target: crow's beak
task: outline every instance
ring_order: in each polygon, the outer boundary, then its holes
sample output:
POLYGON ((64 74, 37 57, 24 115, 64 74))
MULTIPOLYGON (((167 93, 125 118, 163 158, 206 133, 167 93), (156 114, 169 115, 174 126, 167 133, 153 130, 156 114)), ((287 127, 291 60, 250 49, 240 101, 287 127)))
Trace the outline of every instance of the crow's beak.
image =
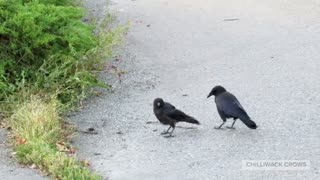
POLYGON ((206 97, 208 98, 212 95, 210 94, 206 97))

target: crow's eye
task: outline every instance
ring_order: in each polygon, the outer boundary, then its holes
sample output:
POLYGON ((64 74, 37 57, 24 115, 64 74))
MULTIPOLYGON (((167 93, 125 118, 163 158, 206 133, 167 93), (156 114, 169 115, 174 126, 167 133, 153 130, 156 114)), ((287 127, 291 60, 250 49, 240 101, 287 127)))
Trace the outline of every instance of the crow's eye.
POLYGON ((157 106, 160 107, 161 103, 159 102, 158 101, 157 106))

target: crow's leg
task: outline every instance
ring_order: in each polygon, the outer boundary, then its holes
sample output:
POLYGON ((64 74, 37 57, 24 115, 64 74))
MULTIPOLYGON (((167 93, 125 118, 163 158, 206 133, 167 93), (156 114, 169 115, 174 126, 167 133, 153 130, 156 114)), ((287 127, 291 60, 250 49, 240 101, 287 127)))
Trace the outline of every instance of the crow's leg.
POLYGON ((216 127, 213 128, 217 129, 221 129, 221 127, 225 124, 225 120, 220 126, 216 127))
POLYGON ((227 127, 227 128, 232 129, 236 129, 233 127, 237 119, 238 118, 234 118, 234 121, 231 126, 232 127, 228 126, 227 127))
POLYGON ((168 136, 163 136, 166 138, 175 137, 172 135, 174 130, 175 130, 175 124, 172 125, 172 130, 168 136))
POLYGON ((223 122, 220 126, 216 127, 213 128, 217 129, 221 129, 221 128, 225 123, 227 119, 227 117, 225 113, 218 108, 218 112, 223 122))
POLYGON ((170 129, 171 129, 171 126, 168 126, 170 127, 166 130, 168 131, 163 131, 161 134, 161 135, 168 134, 170 129))

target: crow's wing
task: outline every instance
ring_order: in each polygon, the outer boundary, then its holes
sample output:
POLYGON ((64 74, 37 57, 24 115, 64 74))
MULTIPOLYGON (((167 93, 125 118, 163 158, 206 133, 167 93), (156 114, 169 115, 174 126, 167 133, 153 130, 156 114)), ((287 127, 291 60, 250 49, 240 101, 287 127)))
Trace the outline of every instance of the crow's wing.
POLYGON ((163 111, 165 115, 173 119, 179 120, 184 119, 187 115, 183 112, 177 109, 171 104, 167 102, 166 101, 163 107, 163 111))
POLYGON ((199 121, 192 117, 186 114, 180 110, 176 109, 174 106, 169 103, 165 103, 164 107, 162 111, 164 114, 166 116, 171 119, 173 119, 178 122, 185 122, 195 124, 200 124, 199 121))
POLYGON ((216 104, 218 109, 223 112, 227 115, 233 117, 240 118, 248 115, 240 103, 235 96, 230 93, 226 92, 216 97, 216 104))
POLYGON ((189 118, 191 117, 187 115, 183 112, 177 109, 175 109, 167 113, 167 116, 171 118, 179 121, 183 121, 187 118, 189 118))
POLYGON ((166 102, 163 108, 163 111, 165 115, 173 119, 180 121, 184 120, 186 118, 191 118, 183 112, 177 109, 172 105, 171 104, 166 102))

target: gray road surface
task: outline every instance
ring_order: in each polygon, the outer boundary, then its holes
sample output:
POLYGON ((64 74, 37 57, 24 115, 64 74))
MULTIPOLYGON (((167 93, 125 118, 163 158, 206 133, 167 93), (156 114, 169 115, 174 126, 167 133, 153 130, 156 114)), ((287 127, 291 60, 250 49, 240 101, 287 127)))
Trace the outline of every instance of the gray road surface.
MULTIPOLYGON (((121 57, 114 65, 128 72, 122 79, 122 83, 107 73, 103 73, 101 78, 114 86, 114 91, 88 101, 82 111, 71 117, 79 128, 95 127, 99 135, 78 134, 74 139, 74 143, 79 149, 79 157, 88 159, 98 173, 113 180, 130 180, 221 179, 317 179, 320 175, 320 110, 320 1, 314 0, 197 0, 114 0, 111 7, 116 12, 121 22, 130 21, 131 25, 121 57), (206 99, 207 95, 213 86, 218 84, 222 85, 235 94, 259 127, 256 131, 249 129, 240 122, 236 122, 236 130, 216 130, 212 128, 221 122, 215 107, 214 99, 206 99), (152 112, 152 100, 157 97, 161 97, 198 119, 203 125, 197 126, 181 123, 175 132, 176 137, 168 139, 161 137, 158 133, 167 128, 158 123, 152 112), (310 170, 298 171, 249 171, 241 170, 241 161, 248 160, 310 160, 310 170)), ((93 1, 92 8, 99 5, 100 1, 93 1)))
POLYGON ((14 159, 10 158, 11 151, 8 147, 6 142, 7 138, 5 129, 0 129, 0 179, 3 180, 21 180, 19 179, 26 180, 34 180, 47 179, 45 178, 44 178, 38 174, 39 172, 35 170, 30 169, 21 167, 22 166, 18 165, 14 159))

